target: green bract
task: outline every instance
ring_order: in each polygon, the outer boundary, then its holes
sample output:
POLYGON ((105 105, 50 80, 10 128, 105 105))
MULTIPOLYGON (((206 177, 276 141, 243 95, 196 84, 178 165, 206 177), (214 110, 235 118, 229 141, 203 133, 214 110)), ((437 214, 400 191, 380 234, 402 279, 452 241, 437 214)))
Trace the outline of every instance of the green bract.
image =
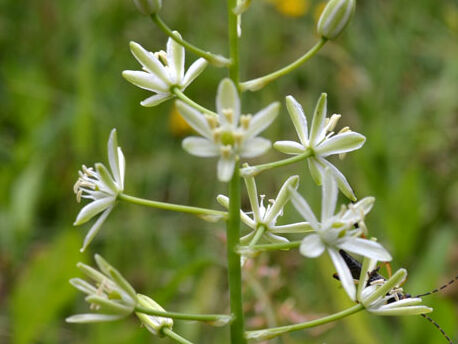
MULTIPOLYGON (((148 315, 140 312, 136 312, 137 316, 142 323, 152 334, 162 336, 162 331, 165 327, 171 329, 172 329, 173 325, 173 320, 170 318, 148 315)), ((146 296, 141 294, 137 294, 139 305, 155 311, 165 311, 162 307, 153 300, 146 296)))
POLYGON ((324 9, 321 15, 317 25, 317 30, 320 35, 325 38, 331 40, 337 38, 347 25, 349 23, 354 11, 355 7, 355 0, 330 0, 324 9))

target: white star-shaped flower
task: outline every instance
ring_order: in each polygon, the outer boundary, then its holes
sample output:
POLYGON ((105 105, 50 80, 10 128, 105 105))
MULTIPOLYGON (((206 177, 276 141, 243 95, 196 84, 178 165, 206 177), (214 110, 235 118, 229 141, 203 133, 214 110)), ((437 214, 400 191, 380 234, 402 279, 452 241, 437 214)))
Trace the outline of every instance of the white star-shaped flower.
POLYGON ((74 190, 78 203, 83 199, 93 200, 80 210, 74 223, 75 226, 81 225, 87 222, 95 216, 101 213, 100 217, 95 222, 85 237, 81 251, 84 251, 89 244, 93 239, 112 210, 118 196, 124 189, 125 159, 121 149, 117 144, 117 138, 116 129, 113 129, 108 140, 108 157, 111 174, 105 166, 101 163, 96 163, 95 168, 83 166, 81 171, 79 171, 79 177, 74 186, 74 190))
POLYGON ((274 143, 274 148, 284 153, 294 155, 303 154, 307 152, 312 153, 308 159, 308 163, 311 174, 317 184, 321 186, 323 173, 326 168, 329 168, 340 189, 345 196, 352 200, 357 200, 352 189, 344 176, 335 166, 325 159, 326 157, 337 154, 341 155, 360 148, 365 143, 365 137, 359 133, 353 132, 347 127, 343 128, 338 134, 334 135, 333 131, 341 115, 335 114, 326 119, 327 105, 327 96, 324 92, 319 99, 315 109, 309 134, 308 129, 307 120, 302 107, 292 96, 286 97, 287 108, 299 138, 300 142, 290 141, 278 141, 274 143))
POLYGON ((95 254, 95 259, 100 271, 82 263, 78 263, 77 266, 83 273, 93 281, 94 285, 80 278, 74 278, 69 281, 73 286, 87 295, 85 299, 91 305, 91 309, 97 313, 78 314, 67 318, 66 321, 70 323, 81 323, 111 321, 120 319, 132 314, 138 301, 136 293, 132 286, 128 283, 120 273, 100 256, 95 254))
POLYGON ((376 260, 365 257, 363 261, 360 278, 358 284, 357 299, 368 311, 377 315, 387 316, 408 315, 415 315, 429 313, 434 309, 421 304, 423 299, 416 297, 410 297, 410 295, 404 293, 401 287, 407 276, 407 271, 404 269, 399 269, 392 277, 387 280, 377 274, 376 269, 377 262, 376 260))
POLYGON ((336 182, 331 174, 330 170, 326 169, 323 176, 322 195, 321 222, 319 222, 308 204, 296 190, 291 189, 291 201, 296 209, 316 232, 306 236, 302 241, 300 248, 300 253, 307 257, 312 258, 320 256, 326 249, 336 269, 343 286, 345 290, 352 300, 355 300, 356 291, 352 275, 346 263, 339 253, 340 249, 363 256, 383 261, 391 261, 391 255, 378 243, 374 241, 365 239, 358 237, 363 233, 361 228, 354 228, 354 224, 363 221, 365 215, 371 210, 374 200, 372 197, 367 197, 348 207, 342 207, 339 213, 334 214, 337 200, 338 192, 336 182))
MULTIPOLYGON (((159 104, 173 97, 173 88, 175 87, 182 91, 189 86, 192 81, 204 70, 208 63, 204 58, 200 58, 193 63, 185 73, 185 48, 171 38, 169 38, 167 44, 167 52, 161 51, 154 53, 147 51, 139 44, 135 42, 130 42, 130 48, 133 55, 142 66, 144 71, 133 71, 129 70, 123 71, 122 75, 126 80, 139 87, 157 93, 139 103, 146 107, 151 107, 159 104)), ((178 32, 173 33, 179 36, 178 32)))
POLYGON ((201 157, 220 157, 217 167, 217 173, 219 181, 228 182, 232 177, 236 160, 240 157, 247 158, 253 158, 264 154, 271 146, 271 142, 264 138, 255 136, 267 128, 278 115, 280 104, 276 102, 271 104, 254 115, 241 115, 240 100, 234 83, 229 79, 224 79, 219 83, 216 99, 216 105, 218 116, 205 115, 183 102, 177 101, 178 110, 191 127, 203 137, 188 137, 183 140, 182 146, 188 153, 201 157))
MULTIPOLYGON (((290 189, 296 189, 299 181, 299 176, 291 176, 283 184, 275 200, 270 200, 267 207, 264 206, 264 195, 258 196, 257 190, 254 177, 246 177, 245 181, 252 210, 251 213, 240 211, 241 219, 252 231, 240 239, 241 243, 248 243, 256 234, 258 230, 263 230, 261 238, 270 243, 288 242, 288 239, 275 234, 302 233, 313 230, 309 224, 304 222, 285 225, 276 225, 277 219, 283 215, 283 209, 290 198, 290 189), (251 218, 249 214, 252 214, 251 218)), ((227 196, 222 195, 218 195, 217 199, 220 204, 226 208, 229 208, 229 200, 227 196)))

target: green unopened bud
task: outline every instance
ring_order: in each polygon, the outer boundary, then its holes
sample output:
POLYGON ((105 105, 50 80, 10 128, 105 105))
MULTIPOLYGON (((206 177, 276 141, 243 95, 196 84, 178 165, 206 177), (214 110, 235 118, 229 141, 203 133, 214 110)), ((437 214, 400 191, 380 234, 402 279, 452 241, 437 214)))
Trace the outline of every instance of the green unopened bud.
MULTIPOLYGON (((167 328, 171 329, 173 326, 173 320, 170 318, 156 316, 144 314, 145 313, 136 312, 137 317, 139 318, 142 323, 152 334, 162 336, 162 329, 167 328)), ((138 303, 139 305, 151 310, 164 312, 165 310, 158 304, 150 298, 146 296, 141 294, 137 294, 138 303)))
POLYGON ((349 23, 354 11, 355 7, 355 0, 330 0, 327 4, 322 13, 318 22, 317 26, 317 30, 320 35, 325 38, 331 40, 336 39, 349 23))
POLYGON ((155 13, 159 12, 162 6, 162 0, 134 0, 134 2, 137 8, 142 14, 147 15, 155 14, 155 13))

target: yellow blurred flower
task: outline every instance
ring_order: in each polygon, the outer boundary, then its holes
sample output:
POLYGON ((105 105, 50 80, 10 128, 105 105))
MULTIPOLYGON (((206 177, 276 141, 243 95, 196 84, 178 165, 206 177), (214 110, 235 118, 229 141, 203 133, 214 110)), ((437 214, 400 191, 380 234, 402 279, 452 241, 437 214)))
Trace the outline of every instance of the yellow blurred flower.
POLYGON ((182 137, 191 132, 192 130, 188 123, 187 123, 179 112, 175 105, 173 105, 169 117, 169 127, 172 134, 177 137, 182 137))
POLYGON ((293 17, 300 17, 306 14, 309 8, 310 4, 309 0, 273 0, 274 4, 277 11, 286 16, 293 17))

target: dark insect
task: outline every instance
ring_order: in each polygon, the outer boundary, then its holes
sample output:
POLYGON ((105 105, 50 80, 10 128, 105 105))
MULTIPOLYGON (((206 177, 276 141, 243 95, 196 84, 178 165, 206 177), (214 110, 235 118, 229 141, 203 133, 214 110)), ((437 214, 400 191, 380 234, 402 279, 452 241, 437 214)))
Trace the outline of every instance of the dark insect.
MULTIPOLYGON (((362 265, 360 262, 350 255, 345 251, 341 249, 339 252, 349 269, 351 273, 354 280, 358 281, 360 277, 362 265)), ((377 267, 376 269, 370 272, 368 278, 367 285, 370 285, 376 283, 376 281, 386 281, 386 279, 379 273, 380 267, 377 267)), ((413 297, 411 294, 405 293, 400 289, 399 291, 397 290, 389 294, 393 296, 388 299, 387 303, 391 303, 400 300, 413 297)), ((458 279, 458 274, 455 278, 440 287, 428 292, 421 294, 413 296, 414 298, 426 296, 436 293, 446 288, 452 284, 458 279)), ((420 315, 431 322, 442 334, 450 344, 454 344, 451 339, 439 325, 439 324, 429 317, 424 314, 420 315)), ((332 276, 338 280, 340 280, 339 277, 336 273, 332 276)))

